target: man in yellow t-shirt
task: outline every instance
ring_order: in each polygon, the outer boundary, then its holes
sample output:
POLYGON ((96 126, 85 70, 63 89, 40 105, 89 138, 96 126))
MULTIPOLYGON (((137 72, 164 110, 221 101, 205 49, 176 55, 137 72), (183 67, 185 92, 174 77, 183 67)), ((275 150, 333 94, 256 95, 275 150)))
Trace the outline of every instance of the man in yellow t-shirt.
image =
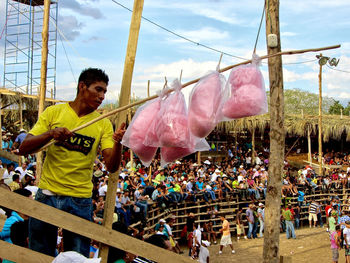
MULTIPOLYGON (((76 97, 74 101, 49 107, 40 115, 39 119, 20 146, 19 154, 24 155, 35 152, 53 139, 57 141, 47 149, 46 157, 43 165, 43 169, 35 199, 40 202, 81 217, 91 221, 92 217, 92 182, 93 166, 97 153, 98 146, 100 147, 106 165, 109 172, 115 172, 119 168, 122 148, 120 142, 125 131, 125 123, 114 134, 111 122, 107 119, 103 119, 74 133, 69 131, 88 122, 101 115, 96 110, 104 99, 109 79, 107 75, 102 70, 94 68, 84 69, 79 78, 76 97)), ((33 218, 29 219, 29 247, 33 250, 55 257, 55 252, 57 237, 57 227, 48 224, 33 218)), ((89 257, 90 239, 68 231, 64 231, 64 249, 68 251, 72 250, 89 257)))
POLYGON ((220 243, 220 249, 219 254, 222 254, 222 250, 224 246, 230 245, 232 251, 230 252, 233 254, 235 254, 235 251, 232 244, 230 230, 230 226, 228 221, 226 220, 224 215, 221 215, 220 218, 223 223, 222 222, 222 227, 220 230, 221 234, 222 232, 222 237, 220 243))

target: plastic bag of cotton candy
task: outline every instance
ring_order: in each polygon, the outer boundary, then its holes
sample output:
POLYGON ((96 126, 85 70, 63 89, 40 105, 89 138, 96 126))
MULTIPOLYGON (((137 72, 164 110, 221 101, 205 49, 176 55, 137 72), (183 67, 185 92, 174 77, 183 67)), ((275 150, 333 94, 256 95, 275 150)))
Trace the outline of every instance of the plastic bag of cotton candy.
POLYGON ((224 97, 228 97, 223 106, 222 112, 224 116, 229 119, 234 119, 267 113, 268 107, 266 93, 263 76, 259 68, 260 58, 255 54, 253 54, 252 63, 232 69, 226 84, 225 93, 224 97))
POLYGON ((198 151, 207 151, 211 148, 207 142, 204 138, 197 138, 191 135, 191 142, 188 146, 184 148, 178 147, 162 147, 160 151, 161 159, 161 166, 163 167, 169 163, 173 162, 178 159, 182 158, 198 151))
POLYGON ((149 134, 150 130, 149 129, 153 122, 157 118, 160 108, 162 99, 166 96, 167 90, 163 90, 159 95, 159 97, 146 103, 138 108, 129 126, 124 135, 121 143, 131 149, 138 156, 141 161, 145 166, 149 166, 156 153, 158 146, 158 139, 156 134, 149 134), (145 145, 144 142, 147 136, 149 137, 150 145, 155 145, 153 146, 145 145))
POLYGON ((161 101, 160 109, 157 114, 149 128, 144 144, 148 146, 159 147, 178 147, 187 148, 190 144, 191 140, 190 137, 190 133, 188 125, 187 113, 186 104, 184 96, 181 91, 182 87, 180 83, 177 79, 172 83, 171 87, 174 91, 174 92, 161 101))
POLYGON ((218 72, 218 68, 217 70, 208 74, 199 80, 199 81, 193 89, 190 95, 189 103, 188 118, 189 127, 192 134, 200 138, 203 138, 210 134, 222 117, 221 112, 223 92, 226 80, 224 76, 218 72))

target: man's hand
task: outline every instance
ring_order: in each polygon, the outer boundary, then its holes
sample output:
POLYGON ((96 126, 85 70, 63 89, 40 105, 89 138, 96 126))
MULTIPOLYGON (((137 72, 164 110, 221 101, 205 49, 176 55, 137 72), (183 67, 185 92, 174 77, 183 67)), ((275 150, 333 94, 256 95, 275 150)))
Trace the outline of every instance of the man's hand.
POLYGON ((122 123, 118 129, 117 129, 113 135, 113 137, 112 137, 115 142, 120 143, 124 135, 126 130, 125 131, 126 124, 124 123, 122 123))
POLYGON ((74 133, 73 133, 66 128, 59 127, 49 131, 50 135, 54 140, 62 142, 66 140, 74 135, 74 133))

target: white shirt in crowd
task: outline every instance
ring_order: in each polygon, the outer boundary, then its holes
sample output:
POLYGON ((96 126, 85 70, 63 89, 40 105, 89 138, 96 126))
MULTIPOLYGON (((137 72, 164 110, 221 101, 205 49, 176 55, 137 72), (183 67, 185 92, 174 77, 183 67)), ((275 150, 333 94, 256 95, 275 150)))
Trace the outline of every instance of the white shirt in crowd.
POLYGON ((209 256, 209 250, 205 247, 201 245, 200 247, 199 256, 199 262, 202 263, 207 263, 207 259, 209 256))
POLYGON ((25 175, 27 171, 27 169, 23 170, 24 169, 20 166, 16 168, 15 171, 19 171, 21 175, 20 176, 20 180, 22 180, 22 179, 25 175))
POLYGON ((106 196, 108 185, 107 184, 103 185, 102 187, 100 187, 98 191, 99 191, 99 196, 106 196))

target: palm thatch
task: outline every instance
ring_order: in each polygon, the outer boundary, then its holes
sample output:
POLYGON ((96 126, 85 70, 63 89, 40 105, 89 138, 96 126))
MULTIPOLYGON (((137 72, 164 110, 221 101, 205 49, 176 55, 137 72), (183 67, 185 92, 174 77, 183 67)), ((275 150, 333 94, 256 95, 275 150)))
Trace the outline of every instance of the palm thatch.
MULTIPOLYGON (((238 132, 246 130, 252 132, 253 130, 262 133, 267 129, 269 129, 270 119, 269 113, 264 115, 254 116, 220 123, 216 128, 224 132, 228 133, 233 131, 238 132)), ((322 127, 323 141, 326 142, 331 138, 336 140, 340 140, 343 133, 346 133, 346 140, 350 142, 350 117, 337 115, 323 115, 322 122, 322 127)), ((308 127, 309 127, 312 134, 318 134, 318 116, 306 115, 289 114, 285 116, 285 122, 284 120, 286 134, 298 136, 306 136, 308 127)))

